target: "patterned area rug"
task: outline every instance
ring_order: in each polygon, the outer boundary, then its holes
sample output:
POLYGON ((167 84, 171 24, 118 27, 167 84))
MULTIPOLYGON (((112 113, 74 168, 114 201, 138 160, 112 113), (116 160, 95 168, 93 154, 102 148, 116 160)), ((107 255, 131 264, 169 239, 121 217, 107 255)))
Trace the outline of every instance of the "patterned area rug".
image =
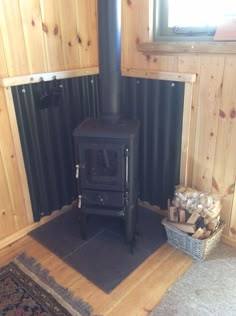
POLYGON ((51 276, 49 278, 48 271, 42 270, 40 265, 35 263, 34 258, 28 258, 23 254, 0 269, 0 315, 5 316, 54 316, 58 315, 63 316, 69 316, 73 315, 80 316, 87 316, 91 315, 92 309, 88 304, 79 299, 74 298, 70 292, 57 284, 51 276))

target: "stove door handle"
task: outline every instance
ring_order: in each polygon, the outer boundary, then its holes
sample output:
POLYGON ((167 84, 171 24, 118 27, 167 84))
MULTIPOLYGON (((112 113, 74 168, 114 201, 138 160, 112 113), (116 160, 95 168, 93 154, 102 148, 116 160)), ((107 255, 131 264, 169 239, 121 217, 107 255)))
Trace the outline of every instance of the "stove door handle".
POLYGON ((129 175, 129 150, 126 146, 125 151, 125 180, 126 186, 128 189, 129 175))
POLYGON ((80 169, 79 164, 76 164, 76 175, 75 176, 77 180, 79 177, 79 167, 80 169))

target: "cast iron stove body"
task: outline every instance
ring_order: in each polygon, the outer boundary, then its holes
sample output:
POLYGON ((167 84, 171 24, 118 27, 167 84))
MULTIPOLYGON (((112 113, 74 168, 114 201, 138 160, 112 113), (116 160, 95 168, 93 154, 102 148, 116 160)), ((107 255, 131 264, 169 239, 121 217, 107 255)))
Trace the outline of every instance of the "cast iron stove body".
POLYGON ((92 214, 119 217, 123 218, 125 222, 125 229, 126 239, 128 243, 132 243, 134 236, 136 212, 136 206, 138 191, 138 137, 139 125, 138 121, 132 120, 119 120, 111 125, 107 120, 98 119, 88 119, 75 129, 74 134, 76 153, 76 176, 78 181, 79 199, 79 207, 81 210, 81 227, 82 237, 86 238, 86 219, 87 215, 92 214))

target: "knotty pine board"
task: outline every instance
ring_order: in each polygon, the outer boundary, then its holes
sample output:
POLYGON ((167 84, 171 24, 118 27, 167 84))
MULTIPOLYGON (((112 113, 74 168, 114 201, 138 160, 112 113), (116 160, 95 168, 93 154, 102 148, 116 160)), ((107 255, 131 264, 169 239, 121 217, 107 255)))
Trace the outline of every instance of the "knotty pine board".
POLYGON ((27 226, 28 222, 26 213, 25 204, 19 172, 11 131, 8 113, 3 88, 0 88, 0 124, 1 128, 0 139, 0 152, 1 158, 0 177, 1 179, 0 186, 1 194, 5 195, 0 200, 0 234, 1 238, 5 237, 26 226, 27 226))
POLYGON ((42 26, 44 38, 46 55, 47 69, 48 72, 59 71, 65 70, 65 65, 63 53, 62 37, 60 21, 60 17, 58 0, 40 0, 41 11, 42 17, 42 26))
POLYGON ((212 183, 212 191, 217 194, 220 194, 223 198, 223 218, 226 223, 225 233, 229 235, 231 211, 233 203, 233 198, 235 189, 236 169, 236 143, 235 139, 236 135, 236 78, 235 74, 236 72, 236 56, 227 56, 225 60, 224 74, 222 92, 222 96, 220 108, 217 114, 219 118, 217 134, 216 150, 215 152, 214 169, 212 183))
POLYGON ((0 26, 0 75, 1 77, 5 77, 8 76, 7 64, 6 63, 5 54, 3 44, 1 30, 1 23, 0 26))
POLYGON ((22 25, 22 23, 19 4, 19 0, 0 0, 0 26, 2 34, 2 38, 8 71, 9 76, 14 76, 26 73, 29 73, 28 61, 27 56, 22 25))
POLYGON ((40 0, 19 0, 21 17, 23 30, 25 46, 29 69, 30 74, 43 72, 47 72, 46 58, 45 51, 45 47, 43 35, 42 21, 40 5, 40 0))
POLYGON ((98 32, 97 9, 97 0, 76 0, 75 6, 76 4, 77 28, 77 39, 79 50, 80 63, 83 67, 94 66, 98 65, 98 32))
POLYGON ((98 45, 97 14, 97 0, 70 0, 70 4, 65 0, 2 0, 0 3, 0 76, 14 76, 77 69, 94 67, 98 67, 98 45))
POLYGON ((62 38, 62 43, 64 59, 65 67, 67 69, 74 69, 79 68, 79 45, 77 37, 76 20, 76 11, 75 0, 70 0, 70 10, 68 10, 68 0, 58 0, 60 17, 60 21, 62 38))
POLYGON ((194 157, 194 161, 193 182, 196 188, 206 191, 211 192, 216 145, 219 114, 221 100, 224 64, 224 58, 215 56, 202 56, 201 59, 198 100, 198 108, 196 132, 196 137, 194 157))
POLYGON ((236 245, 236 191, 234 191, 233 203, 231 215, 230 224, 229 236, 234 239, 234 245, 236 245))

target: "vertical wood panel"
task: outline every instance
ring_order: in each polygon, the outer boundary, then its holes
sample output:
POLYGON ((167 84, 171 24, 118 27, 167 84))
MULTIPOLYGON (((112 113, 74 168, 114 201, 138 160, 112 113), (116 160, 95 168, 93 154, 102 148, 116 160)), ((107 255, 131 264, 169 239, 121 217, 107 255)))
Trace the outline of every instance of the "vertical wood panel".
POLYGON ((196 135, 195 134, 197 121, 198 101, 199 83, 200 61, 200 57, 198 56, 189 56, 185 55, 183 56, 179 56, 179 72, 194 73, 198 74, 197 75, 196 81, 193 86, 193 96, 191 110, 191 127, 190 134, 191 132, 189 143, 189 147, 188 152, 189 156, 188 169, 187 171, 188 175, 187 183, 188 187, 193 185, 193 176, 194 158, 195 152, 194 154, 195 147, 196 135))
POLYGON ((94 66, 98 64, 98 32, 97 9, 97 0, 75 0, 76 6, 77 31, 77 43, 79 47, 80 65, 82 67, 94 66))
POLYGON ((11 198, 9 193, 9 189, 7 180, 1 151, 1 146, 0 149, 0 200, 0 239, 1 239, 15 232, 16 231, 16 227, 14 219, 13 211, 13 207, 11 202, 11 198))
POLYGON ((44 43, 43 36, 42 23, 40 5, 40 0, 20 0, 20 9, 22 20, 23 30, 27 56, 29 67, 29 73, 35 73, 46 72, 46 60, 44 43))
POLYGON ((188 185, 191 180, 192 176, 189 172, 189 167, 190 159, 189 161, 190 156, 191 140, 190 134, 191 136, 192 118, 192 106, 193 88, 193 84, 191 83, 185 83, 185 89, 184 100, 183 113, 182 130, 181 151, 180 173, 180 183, 184 185, 188 185))
POLYGON ((216 152, 214 164, 214 170, 212 186, 212 191, 223 196, 223 218, 227 224, 224 232, 229 233, 230 218, 235 187, 236 171, 236 143, 235 139, 236 133, 236 78, 235 74, 236 72, 236 56, 232 57, 226 57, 225 62, 224 77, 220 110, 217 114, 219 117, 219 122, 217 134, 216 152))
POLYGON ((29 191, 27 178, 25 168, 23 156, 20 139, 17 122, 16 117, 15 109, 13 100, 12 91, 10 87, 8 88, 4 88, 5 97, 6 105, 8 111, 8 115, 11 126, 11 134, 13 137, 13 141, 15 154, 17 162, 17 166, 19 171, 20 190, 19 192, 23 195, 24 203, 24 214, 27 218, 27 223, 30 224, 33 222, 33 218, 32 209, 29 191))
MULTIPOLYGON (((6 63, 5 54, 3 44, 1 31, 1 27, 0 29, 0 75, 1 77, 5 77, 8 76, 7 64, 6 63)), ((0 25, 1 26, 1 23, 0 25)))
POLYGON ((64 57, 65 67, 67 69, 74 69, 79 67, 79 52, 77 36, 76 23, 76 11, 75 0, 70 0, 70 10, 68 10, 68 0, 59 0, 60 23, 61 27, 62 41, 63 53, 64 57))
POLYGON ((196 55, 179 55, 179 72, 194 73, 199 74, 200 56, 196 55))
MULTIPOLYGON (((9 205, 11 205, 12 210, 7 210, 7 212, 13 212, 15 224, 16 229, 20 229, 25 227, 28 223, 26 213, 24 200, 20 178, 19 174, 17 161, 13 143, 11 131, 7 109, 6 104, 3 88, 0 88, 0 124, 1 128, 0 141, 0 146, 1 154, 5 172, 6 185, 9 189, 9 199, 10 197, 9 205)), ((1 208, 1 200, 0 202, 0 210, 1 208)))
POLYGON ((201 57, 200 80, 199 86, 198 107, 198 114, 196 132, 196 137, 194 161, 194 166, 193 183, 196 188, 207 191, 211 191, 212 185, 213 172, 218 124, 218 115, 220 106, 222 90, 224 59, 223 57, 205 56, 201 57))
POLYGON ((5 57, 7 62, 8 72, 9 76, 14 76, 29 73, 29 70, 25 46, 22 25, 19 4, 18 0, 11 0, 10 2, 7 0, 0 0, 0 26, 2 33, 2 37, 5 53, 5 57))
POLYGON ((97 21, 97 0, 72 0, 68 1, 64 0, 0 0, 0 76, 14 76, 28 74, 50 72, 92 67, 98 66, 98 44, 97 21))
POLYGON ((179 69, 179 57, 177 56, 160 56, 160 70, 163 71, 168 71, 177 72, 179 69))
POLYGON ((230 227, 229 235, 236 240, 236 192, 235 190, 234 194, 232 210, 231 216, 230 227))
MULTIPOLYGON (((42 25, 44 36, 45 48, 47 67, 47 71, 50 72, 64 70, 65 68, 62 43, 60 21, 59 11, 58 0, 40 0, 41 11, 42 15, 42 25)), ((69 8, 69 3, 68 6, 69 8)))
MULTIPOLYGON (((178 72, 179 70, 179 58, 178 56, 174 56, 152 55, 145 55, 147 56, 142 55, 141 57, 144 59, 145 58, 146 69, 153 70, 163 71, 172 72, 178 72)), ((135 68, 137 68, 137 67, 135 64, 135 68)))
POLYGON ((149 23, 149 9, 150 3, 146 0, 140 0, 136 1, 130 0, 122 0, 122 54, 121 58, 122 68, 126 68, 128 67, 133 68, 137 68, 142 69, 146 67, 147 68, 150 62, 150 56, 144 56, 137 52, 137 45, 141 42, 149 40, 152 33, 149 23))

